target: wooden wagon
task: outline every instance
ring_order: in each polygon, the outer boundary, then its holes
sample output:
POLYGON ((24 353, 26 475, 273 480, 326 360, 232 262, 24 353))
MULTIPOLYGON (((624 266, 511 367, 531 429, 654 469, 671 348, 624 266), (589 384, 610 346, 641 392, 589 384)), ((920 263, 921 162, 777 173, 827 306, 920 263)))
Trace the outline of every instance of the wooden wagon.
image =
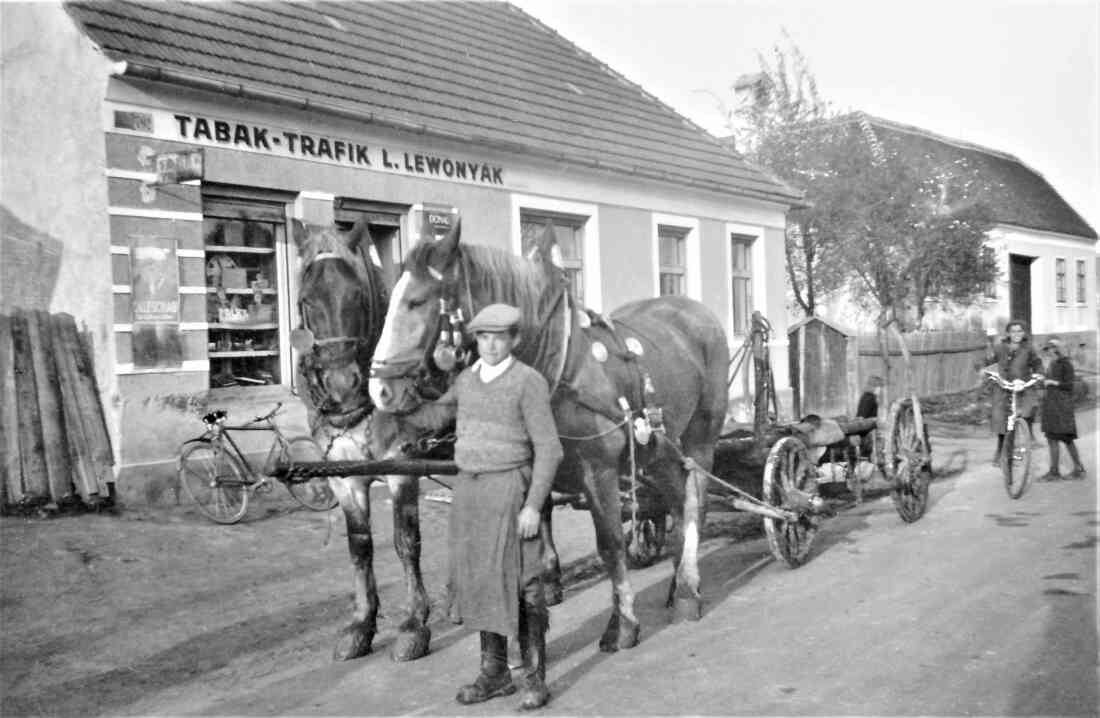
MULTIPOLYGON (((708 480, 708 500, 761 516, 769 544, 776 558, 795 568, 807 558, 820 521, 834 512, 820 494, 820 484, 841 480, 853 489, 859 501, 863 486, 874 478, 888 482, 896 509, 905 522, 917 521, 925 512, 931 471, 930 448, 916 396, 894 400, 885 416, 861 419, 806 417, 799 421, 782 423, 775 420, 778 410, 767 349, 770 327, 760 313, 754 313, 752 333, 730 363, 735 377, 751 355, 755 381, 754 422, 732 428, 717 441, 713 470, 707 471, 689 461, 686 468, 704 473, 708 480)), ((404 474, 426 476, 449 488, 443 477, 457 473, 448 439, 427 438, 407 447, 402 458, 373 461, 331 461, 276 465, 274 473, 289 480, 328 476, 404 474)), ((634 468, 634 461, 624 461, 621 491, 629 563, 636 568, 654 563, 663 551, 669 510, 643 472, 634 468)), ((634 432, 630 432, 632 457, 636 450, 677 450, 664 435, 656 431, 647 449, 635 446, 634 432)), ((586 509, 583 495, 552 493, 553 504, 586 509)))

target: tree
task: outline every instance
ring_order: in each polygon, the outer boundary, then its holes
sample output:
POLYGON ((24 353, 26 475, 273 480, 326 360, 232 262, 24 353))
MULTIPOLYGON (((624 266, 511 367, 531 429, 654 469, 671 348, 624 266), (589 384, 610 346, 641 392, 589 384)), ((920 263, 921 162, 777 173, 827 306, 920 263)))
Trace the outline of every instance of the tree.
POLYGON ((829 104, 819 95, 815 78, 806 59, 784 31, 787 47, 773 46, 770 60, 758 54, 760 72, 739 79, 733 88, 741 100, 732 108, 723 107, 736 147, 746 158, 787 183, 805 192, 807 204, 789 211, 785 239, 786 271, 794 300, 807 316, 815 315, 818 297, 842 286, 845 274, 837 264, 836 234, 830 230, 839 223, 836 212, 845 212, 845 197, 834 192, 837 186, 818 174, 824 169, 823 154, 829 151, 836 134, 828 121, 832 114, 829 104))
POLYGON ((819 297, 843 288, 877 311, 880 327, 896 322, 903 331, 920 326, 931 297, 970 302, 997 276, 993 254, 984 244, 992 216, 981 198, 988 190, 977 171, 961 158, 905 146, 897 133, 881 133, 863 112, 837 116, 821 97, 807 59, 784 32, 787 47, 773 46, 771 62, 759 55, 760 72, 740 79, 734 88, 743 100, 726 114, 737 147, 749 159, 805 193, 807 206, 789 211, 786 235, 787 274, 794 299, 808 317, 816 314, 819 297))

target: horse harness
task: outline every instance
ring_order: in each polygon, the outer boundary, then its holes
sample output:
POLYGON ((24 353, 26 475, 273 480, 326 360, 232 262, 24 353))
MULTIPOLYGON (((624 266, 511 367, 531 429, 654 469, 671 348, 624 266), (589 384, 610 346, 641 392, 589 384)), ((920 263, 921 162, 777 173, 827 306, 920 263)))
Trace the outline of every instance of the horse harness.
MULTIPOLYGON (((291 331, 290 343, 299 353, 299 367, 304 379, 311 403, 318 409, 319 414, 324 415, 330 401, 323 384, 323 374, 326 370, 345 366, 355 361, 366 376, 376 336, 340 336, 318 338, 310 327, 300 294, 298 302, 299 315, 302 326, 291 331)), ((317 254, 303 272, 303 277, 320 261, 336 259, 346 261, 344 257, 332 252, 322 252, 317 254)), ((376 322, 371 321, 369 334, 376 335, 376 322)), ((371 307, 366 307, 367 315, 371 317, 371 307)))

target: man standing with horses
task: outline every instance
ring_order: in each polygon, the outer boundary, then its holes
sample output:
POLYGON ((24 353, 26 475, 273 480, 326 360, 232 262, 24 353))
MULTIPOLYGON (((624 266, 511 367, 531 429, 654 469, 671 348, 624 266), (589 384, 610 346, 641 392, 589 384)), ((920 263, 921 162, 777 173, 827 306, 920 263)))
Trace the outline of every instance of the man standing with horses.
POLYGON ((455 699, 465 705, 516 692, 507 661, 507 636, 517 636, 523 661, 520 709, 534 709, 545 705, 550 696, 545 683, 547 612, 542 580, 540 513, 563 455, 552 412, 547 381, 535 370, 511 355, 519 340, 520 310, 507 304, 492 304, 480 311, 468 325, 477 342, 479 360, 459 375, 451 389, 440 399, 415 411, 408 419, 419 427, 436 429, 456 420, 455 462, 461 473, 455 482, 449 531, 451 584, 458 615, 466 626, 480 631, 481 669, 473 683, 461 687, 455 699))

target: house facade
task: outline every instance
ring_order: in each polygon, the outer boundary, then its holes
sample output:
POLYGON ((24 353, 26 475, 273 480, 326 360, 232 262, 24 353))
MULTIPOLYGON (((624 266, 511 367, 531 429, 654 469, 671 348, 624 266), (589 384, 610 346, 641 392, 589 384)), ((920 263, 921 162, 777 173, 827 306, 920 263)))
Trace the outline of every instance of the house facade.
MULTIPOLYGON (((995 224, 988 233, 987 245, 994 251, 1000 274, 981 298, 968 307, 930 301, 924 322, 927 327, 1002 331, 1010 319, 1023 319, 1037 338, 1056 335, 1066 340, 1078 362, 1096 371, 1097 333, 1097 234, 1042 175, 1015 156, 879 118, 864 115, 880 140, 898 152, 900 156, 933 157, 945 166, 961 161, 978 172, 987 188, 982 197, 992 211, 995 224)), ((873 329, 873 314, 860 310, 846 297, 831 297, 823 314, 859 330, 873 329)))
MULTIPOLYGON (((676 292, 702 300, 724 321, 732 347, 743 343, 752 310, 761 310, 776 328, 772 353, 778 387, 786 387, 784 252, 785 214, 801 195, 747 163, 672 110, 542 24, 508 3, 457 2, 139 4, 95 3, 1 3, 4 54, 3 277, 0 311, 35 309, 71 313, 93 341, 97 379, 116 453, 117 487, 124 500, 161 501, 180 440, 198 433, 201 409, 220 406, 243 420, 281 401, 292 407, 285 418, 304 431, 289 334, 297 324, 297 258, 289 231, 294 221, 346 227, 367 220, 391 279, 408 249, 424 234, 461 216, 464 241, 521 251, 537 230, 553 223, 576 292, 586 306, 605 312, 634 299, 676 292)), ((732 386, 733 405, 744 404, 751 382, 732 386)))

